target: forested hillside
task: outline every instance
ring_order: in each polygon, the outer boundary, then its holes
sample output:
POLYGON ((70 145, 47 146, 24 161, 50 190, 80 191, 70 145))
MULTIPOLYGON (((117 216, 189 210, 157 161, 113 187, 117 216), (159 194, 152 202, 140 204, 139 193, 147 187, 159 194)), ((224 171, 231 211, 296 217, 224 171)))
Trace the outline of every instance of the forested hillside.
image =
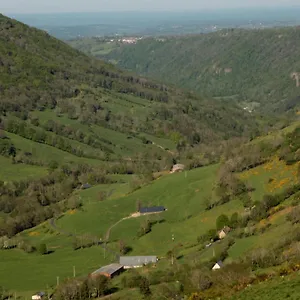
MULTIPOLYGON (((294 28, 288 28, 257 30, 246 30, 230 29, 208 34, 176 37, 152 38, 146 38, 133 45, 122 44, 105 54, 98 54, 98 56, 114 62, 120 67, 167 82, 172 83, 184 88, 194 90, 201 94, 216 97, 229 97, 238 100, 244 106, 251 110, 261 104, 268 111, 276 111, 280 113, 294 108, 299 101, 300 77, 300 30, 298 26, 294 28)), ((87 40, 81 40, 87 52, 92 52, 95 42, 91 43, 87 40), (90 49, 86 46, 90 44, 90 49)), ((75 47, 83 47, 78 40, 73 42, 75 47)))
POLYGON ((156 172, 170 167, 178 154, 195 145, 214 142, 236 136, 249 136, 256 132, 257 126, 254 117, 236 107, 197 97, 149 80, 120 71, 113 66, 88 57, 45 33, 5 17, 0 16, 0 124, 1 128, 0 148, 2 171, 0 211, 4 212, 2 220, 11 220, 1 227, 1 234, 11 235, 37 224, 70 206, 78 205, 77 200, 71 204, 57 205, 63 200, 69 197, 73 190, 85 183, 102 183, 113 182, 106 175, 115 173, 136 174, 156 172))
POLYGON ((0 271, 0 299, 28 299, 38 291, 45 291, 45 298, 60 300, 98 299, 104 295, 116 300, 139 300, 143 298, 155 300, 172 299, 206 300, 211 299, 249 299, 255 295, 262 299, 299 298, 299 289, 288 290, 299 283, 300 220, 299 216, 300 178, 300 138, 299 121, 290 125, 247 111, 228 101, 203 97, 121 71, 114 66, 91 58, 42 32, 0 15, 0 271), (113 263, 119 263, 119 255, 156 255, 157 263, 122 272, 112 279, 104 272, 94 277, 90 275, 101 267, 113 263), (165 210, 154 214, 143 214, 141 207, 153 209, 153 206, 164 206, 165 210), (175 164, 183 164, 184 172, 169 172, 175 164), (213 271, 213 265, 222 260, 221 270, 213 271))

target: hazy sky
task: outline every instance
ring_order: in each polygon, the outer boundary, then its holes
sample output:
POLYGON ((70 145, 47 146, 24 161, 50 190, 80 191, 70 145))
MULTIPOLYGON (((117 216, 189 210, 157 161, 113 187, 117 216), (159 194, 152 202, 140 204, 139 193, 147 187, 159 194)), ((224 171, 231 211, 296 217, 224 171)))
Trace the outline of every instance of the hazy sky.
POLYGON ((300 5, 300 0, 0 0, 0 13, 39 13, 62 12, 92 12, 109 10, 114 11, 118 11, 129 10, 133 11, 138 10, 195 10, 221 8, 246 7, 265 6, 272 7, 282 5, 288 6, 293 5, 300 5))

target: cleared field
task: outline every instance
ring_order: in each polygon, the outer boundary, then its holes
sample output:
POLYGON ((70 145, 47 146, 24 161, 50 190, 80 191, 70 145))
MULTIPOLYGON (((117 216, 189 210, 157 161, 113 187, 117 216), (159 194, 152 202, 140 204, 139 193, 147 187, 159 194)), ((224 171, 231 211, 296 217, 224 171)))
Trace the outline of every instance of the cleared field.
POLYGON ((41 144, 8 132, 5 133, 10 139, 17 149, 22 151, 32 153, 32 157, 38 161, 44 162, 48 163, 52 161, 56 161, 59 163, 65 163, 69 162, 84 163, 93 165, 104 164, 105 162, 99 160, 76 156, 70 153, 45 144, 41 144))
POLYGON ((290 276, 279 278, 266 282, 262 283, 258 285, 254 285, 248 288, 242 292, 230 298, 232 300, 249 300, 247 299, 256 300, 280 300, 287 299, 296 300, 300 299, 300 278, 299 274, 290 276))
POLYGON ((214 228, 216 218, 225 211, 229 215, 237 211, 243 211, 240 201, 232 201, 222 206, 217 207, 209 211, 205 211, 205 198, 211 196, 212 187, 214 183, 216 170, 218 165, 198 169, 184 173, 170 175, 160 178, 148 186, 124 197, 98 202, 91 200, 94 196, 91 191, 89 204, 86 202, 82 211, 77 211, 73 214, 66 214, 57 221, 58 226, 67 230, 79 233, 88 233, 103 237, 110 227, 125 217, 136 211, 136 207, 137 201, 141 201, 143 205, 164 205, 168 210, 159 215, 145 216, 134 218, 124 220, 111 229, 110 240, 114 246, 114 241, 123 240, 133 248, 133 253, 154 254, 164 255, 174 243, 171 236, 174 236, 176 244, 181 243, 187 245, 191 245, 196 243, 197 237, 209 229, 214 228), (146 219, 154 220, 163 219, 163 221, 153 226, 151 232, 142 237, 138 238, 137 235, 141 225, 146 219), (163 239, 164 243, 160 243, 163 239))
MULTIPOLYGON (((233 200, 225 204, 206 211, 205 208, 207 199, 215 200, 213 190, 219 165, 209 166, 181 173, 165 175, 139 190, 129 194, 132 175, 109 175, 118 182, 111 184, 98 185, 86 190, 77 192, 83 203, 82 209, 69 211, 56 221, 57 228, 53 228, 47 223, 20 234, 34 246, 44 242, 53 253, 43 256, 36 254, 26 254, 17 250, 11 250, 3 252, 4 262, 0 266, 4 271, 21 269, 25 270, 33 267, 47 269, 44 275, 40 276, 38 271, 32 271, 26 280, 21 281, 25 271, 18 274, 16 278, 22 282, 13 287, 11 281, 4 279, 4 285, 11 289, 28 292, 35 288, 45 289, 45 286, 55 284, 57 275, 62 279, 72 275, 74 265, 78 275, 85 275, 104 264, 115 261, 114 255, 107 253, 104 259, 104 249, 95 246, 91 248, 82 250, 73 250, 72 246, 74 238, 65 236, 59 231, 69 232, 79 236, 87 235, 104 238, 110 228, 109 241, 108 245, 115 253, 119 253, 119 241, 123 240, 126 245, 132 248, 131 255, 157 255, 163 259, 169 250, 175 248, 177 253, 184 255, 179 262, 184 262, 192 257, 196 258, 200 261, 205 261, 224 250, 224 242, 215 243, 212 247, 199 252, 198 248, 197 237, 216 226, 216 217, 224 213, 229 216, 235 212, 243 213, 244 209, 240 200, 233 200), (151 215, 134 218, 124 219, 137 210, 138 201, 144 206, 164 205, 168 210, 158 215, 151 215), (140 238, 137 234, 145 220, 161 221, 152 226, 152 231, 140 238), (100 192, 106 192, 107 198, 101 202, 100 192)), ((273 215, 269 220, 260 222, 263 224, 267 222, 273 225, 262 234, 236 240, 229 250, 229 260, 236 259, 255 248, 265 247, 287 234, 291 228, 290 224, 285 222, 285 214, 289 212, 288 208, 273 215)), ((257 198, 265 193, 267 189, 265 185, 269 185, 269 177, 273 175, 275 182, 280 182, 281 178, 293 173, 295 169, 283 167, 280 162, 274 162, 271 166, 267 164, 253 170, 242 173, 243 179, 248 180, 256 187, 257 198), (283 173, 278 174, 279 168, 283 173)), ((129 296, 138 299, 139 295, 137 291, 130 291, 129 296)), ((115 295, 120 295, 127 294, 125 290, 115 295)))
POLYGON ((231 258, 235 259, 240 257, 249 251, 254 249, 263 247, 267 249, 268 245, 274 244, 274 242, 287 234, 291 231, 291 226, 289 223, 285 223, 278 226, 274 226, 265 233, 248 237, 247 238, 237 239, 234 245, 230 248, 228 252, 230 257, 231 258))
POLYGON ((240 178, 249 183, 255 190, 255 191, 251 193, 253 201, 258 201, 262 200, 263 195, 268 194, 275 194, 280 192, 284 189, 292 185, 297 183, 297 164, 287 166, 283 161, 280 161, 276 156, 272 161, 263 165, 242 173, 240 174, 240 178))
POLYGON ((45 176, 48 172, 46 168, 38 166, 35 166, 23 164, 13 164, 11 159, 1 156, 0 157, 0 180, 5 181, 15 181, 32 178, 37 178, 45 176))
MULTIPOLYGON (((76 130, 79 130, 87 134, 93 134, 98 138, 98 142, 104 146, 110 149, 117 155, 123 156, 124 155, 130 155, 143 152, 148 149, 158 150, 157 146, 149 144, 143 144, 141 139, 134 137, 130 135, 96 125, 92 125, 90 126, 82 124, 76 120, 69 119, 64 115, 57 116, 55 112, 50 110, 46 110, 44 111, 38 111, 31 113, 40 119, 42 123, 50 120, 54 120, 59 123, 64 125, 68 125, 76 130)), ((144 136, 158 145, 161 145, 165 148, 174 149, 175 147, 174 143, 170 140, 161 138, 157 138, 153 136, 146 134, 141 134, 139 135, 144 136)), ((118 100, 123 104, 124 101, 127 108, 132 110, 131 106, 131 102, 127 102, 124 100, 118 100)), ((140 104, 137 103, 132 105, 135 106, 140 107, 140 104)))
POLYGON ((117 42, 105 41, 101 41, 97 39, 88 39, 90 40, 85 40, 86 44, 82 44, 82 41, 73 40, 68 42, 72 47, 77 48, 81 51, 86 52, 86 53, 97 57, 99 55, 101 56, 109 53, 113 50, 119 48, 120 46, 117 42))
POLYGON ((164 147, 165 149, 174 150, 176 147, 175 143, 173 141, 163 138, 156 137, 145 133, 141 133, 140 135, 145 137, 156 144, 156 145, 164 147))
POLYGON ((0 277, 1 285, 12 291, 22 291, 22 293, 29 291, 37 292, 35 290, 47 290, 47 286, 51 287, 55 286, 58 276, 62 282, 65 278, 73 276, 73 266, 75 266, 77 276, 85 276, 103 265, 110 262, 109 254, 104 260, 104 251, 100 246, 87 249, 74 250, 70 247, 64 246, 61 248, 57 249, 52 253, 47 255, 31 254, 27 254, 22 251, 18 250, 1 251, 0 270, 1 268, 0 277), (8 274, 13 274, 13 279, 8 274))
POLYGON ((109 227, 121 219, 136 211, 136 204, 138 200, 144 205, 164 205, 169 210, 165 212, 164 218, 174 222, 179 222, 190 216, 195 216, 204 209, 203 199, 211 194, 211 190, 214 182, 217 165, 208 167, 199 169, 184 173, 169 175, 158 179, 147 186, 125 197, 108 201, 93 203, 84 207, 84 211, 74 215, 62 218, 58 221, 58 225, 63 228, 80 230, 80 232, 88 232, 103 235, 109 227))
POLYGON ((70 237, 59 233, 51 227, 49 222, 44 223, 32 229, 22 232, 19 236, 23 239, 29 242, 33 246, 38 247, 41 243, 45 243, 50 254, 44 255, 40 255, 38 252, 29 254, 17 249, 7 250, 0 251, 0 281, 3 286, 12 291, 21 291, 23 296, 28 293, 46 289, 55 286, 58 276, 61 283, 65 279, 73 276, 73 268, 75 266, 76 276, 85 276, 98 268, 115 260, 115 258, 111 253, 107 252, 100 246, 94 246, 90 248, 74 250, 72 246, 75 237, 70 237), (14 281, 6 274, 14 274, 14 281))

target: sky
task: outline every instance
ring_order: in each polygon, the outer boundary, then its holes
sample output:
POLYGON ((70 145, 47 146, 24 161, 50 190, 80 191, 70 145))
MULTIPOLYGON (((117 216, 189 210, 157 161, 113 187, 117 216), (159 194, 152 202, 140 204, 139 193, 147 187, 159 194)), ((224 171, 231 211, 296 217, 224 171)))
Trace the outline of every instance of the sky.
POLYGON ((149 10, 153 11, 160 10, 168 11, 189 10, 219 9, 228 8, 251 7, 264 7, 287 6, 300 5, 300 0, 209 0, 211 1, 203 0, 0 0, 0 13, 9 14, 13 13, 18 14, 24 13, 25 14, 43 13, 90 12, 113 11, 130 11, 149 10))

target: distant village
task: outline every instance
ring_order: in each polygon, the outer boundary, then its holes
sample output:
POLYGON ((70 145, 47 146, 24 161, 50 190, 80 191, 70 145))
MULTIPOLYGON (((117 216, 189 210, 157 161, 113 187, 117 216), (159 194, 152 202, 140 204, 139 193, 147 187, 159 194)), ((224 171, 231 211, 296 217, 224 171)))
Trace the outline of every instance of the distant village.
MULTIPOLYGON (((129 37, 127 36, 123 36, 115 35, 117 36, 108 37, 96 36, 93 38, 99 39, 103 42, 107 43, 108 44, 116 43, 129 44, 135 44, 139 41, 144 39, 148 37, 144 36, 133 36, 129 37)), ((165 38, 158 37, 154 40, 162 42, 166 41, 166 38, 165 38)))

